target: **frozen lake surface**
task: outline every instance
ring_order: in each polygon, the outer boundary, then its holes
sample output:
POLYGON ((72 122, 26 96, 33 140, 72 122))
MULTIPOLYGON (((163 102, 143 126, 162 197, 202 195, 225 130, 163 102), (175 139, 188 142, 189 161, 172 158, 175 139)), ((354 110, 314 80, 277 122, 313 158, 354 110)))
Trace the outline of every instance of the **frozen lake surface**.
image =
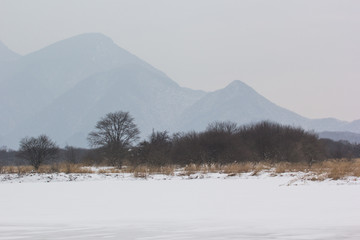
POLYGON ((360 239, 360 184, 330 181, 322 182, 308 182, 301 185, 288 185, 289 177, 278 177, 260 176, 256 177, 216 179, 212 178, 186 180, 182 179, 161 180, 153 179, 148 180, 128 178, 122 179, 72 182, 34 182, 12 183, 4 182, 0 184, 0 239, 144 239, 292 239, 360 239))

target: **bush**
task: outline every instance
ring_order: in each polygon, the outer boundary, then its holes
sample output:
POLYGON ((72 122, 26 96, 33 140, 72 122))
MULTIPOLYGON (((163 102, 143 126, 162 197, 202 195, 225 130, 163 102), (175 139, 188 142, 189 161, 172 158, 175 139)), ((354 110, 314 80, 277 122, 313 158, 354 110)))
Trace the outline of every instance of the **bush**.
POLYGON ((149 139, 144 141, 140 143, 137 149, 136 156, 137 161, 134 161, 138 164, 148 163, 146 164, 158 166, 161 165, 166 165, 171 163, 170 154, 171 149, 172 145, 172 141, 166 130, 163 132, 156 132, 152 131, 154 132, 149 136, 149 139))

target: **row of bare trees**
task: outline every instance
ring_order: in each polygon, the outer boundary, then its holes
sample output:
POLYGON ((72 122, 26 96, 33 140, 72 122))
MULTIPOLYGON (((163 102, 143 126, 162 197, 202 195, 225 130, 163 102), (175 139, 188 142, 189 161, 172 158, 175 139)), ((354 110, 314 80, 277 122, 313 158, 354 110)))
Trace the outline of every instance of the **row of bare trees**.
MULTIPOLYGON (((124 159, 128 158, 128 152, 132 146, 139 138, 139 131, 131 115, 127 112, 117 111, 119 112, 109 113, 96 123, 95 130, 89 133, 88 138, 89 145, 95 148, 94 153, 87 155, 96 156, 98 161, 102 161, 114 166, 121 167, 124 159)), ((17 154, 18 157, 25 160, 37 170, 43 162, 49 162, 53 161, 59 157, 59 153, 62 152, 62 156, 67 162, 72 163, 78 162, 79 155, 84 151, 70 146, 68 146, 63 150, 58 147, 55 142, 45 135, 41 135, 38 137, 26 137, 21 140, 19 150, 17 154)))
POLYGON ((132 116, 127 112, 118 111, 118 112, 109 113, 98 121, 93 132, 88 133, 88 144, 94 148, 90 150, 82 150, 68 146, 64 149, 60 149, 48 136, 42 135, 36 138, 25 138, 20 141, 18 156, 24 159, 37 170, 42 163, 55 160, 61 151, 64 160, 73 163, 79 162, 79 153, 84 161, 91 163, 100 163, 121 167, 125 161, 131 164, 148 164, 155 165, 178 164, 183 165, 191 163, 199 164, 218 163, 222 164, 249 161, 253 162, 266 161, 275 162, 279 161, 296 162, 305 162, 309 164, 329 158, 360 157, 360 145, 350 144, 346 142, 336 142, 326 139, 319 140, 317 135, 311 132, 307 132, 300 128, 282 125, 266 121, 245 126, 239 126, 232 122, 216 122, 209 124, 205 131, 197 132, 178 133, 171 135, 166 132, 153 132, 148 138, 135 145, 139 139, 140 132, 136 125, 132 116))
POLYGON ((165 132, 157 133, 153 133, 150 137, 148 141, 144 141, 136 148, 137 150, 134 160, 143 163, 147 162, 160 165, 169 163, 182 165, 191 163, 200 164, 218 163, 222 164, 249 161, 253 162, 268 161, 306 162, 310 164, 316 161, 320 161, 326 158, 325 152, 322 145, 315 134, 307 132, 301 129, 288 126, 284 126, 269 122, 263 122, 248 126, 238 127, 235 123, 229 122, 216 122, 209 125, 205 131, 201 132, 193 132, 176 134, 171 137, 165 132))
POLYGON ((37 137, 30 137, 23 138, 20 142, 20 146, 18 151, 13 154, 11 150, 8 155, 12 156, 12 160, 18 161, 14 164, 18 165, 24 162, 20 160, 25 160, 26 163, 33 166, 37 171, 41 164, 46 163, 53 163, 57 162, 64 161, 71 164, 75 164, 80 162, 82 157, 84 157, 87 151, 88 150, 73 147, 71 146, 67 146, 63 149, 60 149, 55 142, 45 135, 41 135, 37 137))

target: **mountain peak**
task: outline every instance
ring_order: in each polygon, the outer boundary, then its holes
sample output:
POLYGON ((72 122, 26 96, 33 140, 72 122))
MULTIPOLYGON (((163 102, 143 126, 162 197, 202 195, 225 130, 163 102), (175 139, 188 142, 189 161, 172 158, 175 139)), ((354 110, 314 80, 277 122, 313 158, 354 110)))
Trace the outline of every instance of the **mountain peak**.
POLYGON ((249 96, 249 94, 252 95, 258 95, 258 93, 251 87, 243 82, 239 80, 234 80, 224 88, 216 91, 216 92, 220 92, 227 95, 229 94, 233 95, 238 95, 249 96))
POLYGON ((226 89, 253 89, 250 86, 239 80, 235 80, 233 81, 224 88, 226 89))
POLYGON ((229 84, 228 85, 228 86, 235 85, 247 85, 245 83, 239 80, 234 80, 229 84))
MULTIPOLYGON (((46 62, 47 71, 49 71, 48 76, 55 76, 51 71, 58 72, 61 65, 61 72, 68 74, 75 74, 77 79, 85 78, 96 72, 101 72, 116 68, 126 64, 143 62, 140 59, 115 44, 112 39, 100 33, 84 33, 54 43, 48 46, 27 55, 23 59, 23 66, 27 67, 31 65, 34 67, 38 67, 40 62, 46 62)), ((69 81, 74 82, 72 77, 62 76, 63 81, 69 81)), ((45 78, 44 81, 48 81, 45 78)))
POLYGON ((226 86, 225 88, 241 87, 251 88, 250 86, 243 82, 239 80, 235 80, 233 81, 226 86))
MULTIPOLYGON (((74 41, 78 41, 82 43, 87 42, 98 42, 102 41, 104 42, 113 43, 112 39, 101 33, 84 33, 66 39, 62 41, 69 41, 67 42, 74 41)), ((61 40, 60 42, 62 42, 61 40)))
POLYGON ((62 54, 66 53, 73 54, 73 51, 81 52, 81 54, 85 54, 93 52, 101 52, 105 50, 106 52, 114 48, 120 48, 115 45, 112 39, 100 33, 86 33, 78 35, 59 41, 54 43, 34 53, 41 52, 49 52, 53 54, 62 54))

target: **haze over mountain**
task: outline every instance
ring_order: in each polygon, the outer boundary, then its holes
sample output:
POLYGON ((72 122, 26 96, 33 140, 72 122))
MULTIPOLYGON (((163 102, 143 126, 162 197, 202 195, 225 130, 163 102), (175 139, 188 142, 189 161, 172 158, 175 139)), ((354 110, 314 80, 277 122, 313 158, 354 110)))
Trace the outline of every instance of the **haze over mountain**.
MULTIPOLYGON (((0 113, 0 145, 16 148, 20 139, 25 136, 33 136, 46 133, 61 145, 69 144, 83 147, 87 146, 86 137, 100 118, 109 112, 121 110, 131 112, 144 137, 151 133, 152 129, 171 131, 203 130, 209 122, 217 120, 229 120, 242 124, 266 120, 289 124, 319 131, 350 131, 360 133, 360 120, 350 123, 333 119, 325 119, 311 120, 276 105, 260 95, 250 87, 240 81, 235 81, 223 89, 213 92, 197 91, 181 87, 163 73, 142 60, 114 44, 111 39, 101 34, 93 33, 76 36, 56 43, 23 57, 18 56, 6 62, 6 67, 0 63, 0 113)), ((4 54, 3 59, 11 59, 4 54)))
POLYGON ((299 125, 303 124, 307 119, 295 113, 280 107, 274 104, 259 94, 253 89, 237 79, 223 89, 208 93, 202 98, 190 107, 184 111, 178 124, 179 128, 188 130, 195 129, 202 129, 211 121, 225 121, 230 120, 241 124, 245 124, 265 120, 269 120, 281 123, 299 125))
POLYGON ((20 56, 20 55, 14 52, 8 48, 0 41, 0 61, 3 62, 10 62, 15 60, 21 57, 20 56))
POLYGON ((83 34, 51 45, 33 53, 27 55, 11 63, 7 77, 1 81, 0 98, 1 103, 0 112, 7 117, 0 118, 0 131, 7 133, 12 128, 16 126, 26 118, 28 118, 50 104, 58 97, 73 87, 80 81, 93 74, 109 70, 125 64, 134 63, 147 65, 131 54, 115 45, 112 40, 100 34, 83 34))
POLYGON ((320 138, 324 138, 331 139, 335 141, 347 141, 351 143, 360 144, 360 135, 359 133, 347 132, 336 132, 327 131, 323 132, 320 132, 319 135, 320 138))

